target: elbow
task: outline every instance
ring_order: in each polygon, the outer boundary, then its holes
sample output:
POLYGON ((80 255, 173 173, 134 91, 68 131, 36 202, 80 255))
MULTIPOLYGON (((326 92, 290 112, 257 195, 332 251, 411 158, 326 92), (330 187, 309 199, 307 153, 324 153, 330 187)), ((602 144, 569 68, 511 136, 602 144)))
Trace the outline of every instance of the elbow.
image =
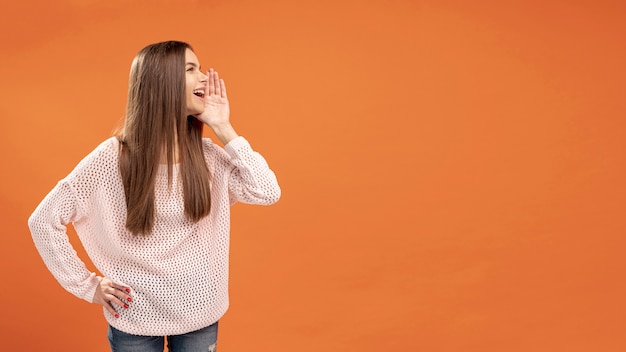
POLYGON ((37 226, 38 220, 38 218, 36 212, 33 212, 29 217, 27 222, 29 229, 31 233, 32 234, 37 226))
POLYGON ((276 186, 270 194, 269 192, 267 199, 267 205, 271 205, 277 203, 281 196, 281 189, 277 184, 276 186))

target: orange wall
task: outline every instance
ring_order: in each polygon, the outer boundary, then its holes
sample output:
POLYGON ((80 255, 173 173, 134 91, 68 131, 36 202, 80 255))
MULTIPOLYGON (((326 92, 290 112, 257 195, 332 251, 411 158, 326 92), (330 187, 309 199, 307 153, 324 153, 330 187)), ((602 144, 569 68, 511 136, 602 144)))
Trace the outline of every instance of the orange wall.
POLYGON ((89 151, 110 135, 124 112, 128 69, 135 53, 148 43, 175 38, 193 43, 204 67, 216 67, 228 83, 234 125, 269 161, 284 188, 282 201, 270 208, 237 205, 233 213, 231 307, 220 327, 220 351, 626 351, 625 221, 626 175, 625 115, 626 5, 620 1, 340 1, 239 0, 235 1, 138 1, 130 7, 120 0, 3 1, 0 28, 3 37, 0 76, 1 205, 4 242, 0 248, 1 297, 0 332, 3 350, 108 351, 101 310, 68 294, 53 280, 33 247, 25 221, 41 199, 89 151))

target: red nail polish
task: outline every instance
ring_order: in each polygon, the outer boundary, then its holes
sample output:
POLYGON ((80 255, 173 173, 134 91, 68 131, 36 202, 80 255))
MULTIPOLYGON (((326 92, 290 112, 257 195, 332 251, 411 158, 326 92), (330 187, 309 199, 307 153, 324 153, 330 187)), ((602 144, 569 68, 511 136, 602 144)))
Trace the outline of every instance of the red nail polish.
POLYGON ((115 314, 115 318, 119 318, 119 314, 115 314))
POLYGON ((124 308, 128 308, 129 307, 128 304, 124 304, 124 308))
POLYGON ((130 289, 128 288, 127 288, 124 290, 128 293, 130 293, 130 289))
POLYGON ((132 298, 128 297, 127 300, 128 302, 132 302, 132 298))

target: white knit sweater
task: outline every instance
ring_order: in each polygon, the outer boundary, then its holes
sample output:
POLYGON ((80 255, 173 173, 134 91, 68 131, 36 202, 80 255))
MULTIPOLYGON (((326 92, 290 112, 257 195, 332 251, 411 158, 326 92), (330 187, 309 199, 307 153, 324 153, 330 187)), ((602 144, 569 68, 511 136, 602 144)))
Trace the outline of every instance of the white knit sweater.
POLYGON ((34 242, 48 268, 65 289, 84 300, 91 302, 100 279, 96 273, 89 272, 69 242, 66 232, 66 224, 72 223, 87 253, 99 272, 113 281, 131 288, 132 301, 127 309, 115 307, 120 316, 116 318, 104 310, 105 319, 114 327, 125 332, 138 335, 170 335, 186 333, 208 326, 221 318, 228 308, 228 265, 230 222, 230 206, 236 202, 268 205, 278 201, 281 192, 275 176, 261 155, 253 151, 248 142, 242 137, 237 137, 222 149, 207 139, 203 140, 205 157, 211 174, 211 213, 195 224, 184 216, 182 182, 178 174, 178 167, 174 166, 172 187, 168 188, 166 165, 161 165, 156 180, 155 222, 152 233, 146 236, 135 236, 125 229, 126 207, 122 181, 118 167, 118 140, 113 137, 104 142, 80 162, 70 174, 58 183, 39 205, 28 220, 34 242))

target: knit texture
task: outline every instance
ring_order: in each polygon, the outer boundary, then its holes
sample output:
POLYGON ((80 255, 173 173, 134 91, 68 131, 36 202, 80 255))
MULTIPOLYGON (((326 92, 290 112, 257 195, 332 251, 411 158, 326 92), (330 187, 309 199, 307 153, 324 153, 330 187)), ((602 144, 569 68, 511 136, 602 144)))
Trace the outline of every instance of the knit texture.
POLYGON ((208 326, 219 320, 228 309, 228 264, 230 225, 230 206, 237 202, 268 205, 278 201, 281 192, 275 176, 261 155, 253 151, 248 142, 242 137, 235 138, 222 149, 207 139, 203 140, 205 158, 211 174, 211 210, 208 216, 197 222, 189 221, 184 214, 182 182, 178 173, 178 166, 174 165, 172 185, 168 186, 166 165, 159 165, 155 188, 155 223, 151 234, 135 236, 126 229, 126 206, 122 180, 118 166, 118 140, 112 136, 82 160, 70 174, 58 183, 39 205, 29 219, 29 225, 35 245, 49 270, 66 290, 91 303, 102 274, 116 283, 130 287, 133 300, 128 309, 115 307, 120 316, 116 318, 104 309, 105 318, 114 328, 131 334, 156 336, 182 334, 208 326), (84 248, 100 274, 89 272, 68 240, 65 226, 72 223, 84 248))

